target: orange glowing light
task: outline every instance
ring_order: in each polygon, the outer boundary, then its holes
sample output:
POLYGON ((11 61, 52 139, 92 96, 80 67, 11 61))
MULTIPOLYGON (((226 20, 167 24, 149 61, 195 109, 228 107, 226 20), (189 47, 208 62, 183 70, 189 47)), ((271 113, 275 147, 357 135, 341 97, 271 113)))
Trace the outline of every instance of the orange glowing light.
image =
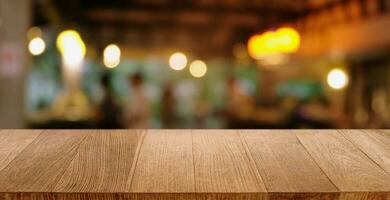
POLYGON ((298 32, 295 29, 287 27, 283 27, 278 29, 275 34, 278 39, 278 42, 279 48, 282 53, 293 53, 297 51, 299 49, 300 45, 300 36, 298 32))
POLYGON ((248 48, 248 52, 251 57, 255 59, 259 59, 261 54, 262 48, 262 35, 258 34, 256 34, 249 39, 247 47, 248 48))
POLYGON ((259 60, 264 58, 275 54, 286 53, 292 53, 296 52, 299 48, 300 44, 300 37, 298 32, 292 28, 286 27, 282 27, 275 31, 268 31, 262 34, 257 34, 251 37, 248 42, 248 52, 251 57, 255 59, 259 60))
POLYGON ((263 53, 266 54, 272 54, 279 53, 279 39, 275 33, 276 32, 271 31, 267 31, 262 35, 263 49, 263 53))

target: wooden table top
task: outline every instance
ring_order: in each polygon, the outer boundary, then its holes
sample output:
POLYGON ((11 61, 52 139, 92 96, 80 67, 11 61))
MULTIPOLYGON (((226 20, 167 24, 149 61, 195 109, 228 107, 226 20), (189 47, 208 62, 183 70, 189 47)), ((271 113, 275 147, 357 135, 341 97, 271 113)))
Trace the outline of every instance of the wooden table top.
POLYGON ((0 130, 0 200, 35 199, 201 199, 377 199, 390 200, 390 130, 385 130, 0 130))

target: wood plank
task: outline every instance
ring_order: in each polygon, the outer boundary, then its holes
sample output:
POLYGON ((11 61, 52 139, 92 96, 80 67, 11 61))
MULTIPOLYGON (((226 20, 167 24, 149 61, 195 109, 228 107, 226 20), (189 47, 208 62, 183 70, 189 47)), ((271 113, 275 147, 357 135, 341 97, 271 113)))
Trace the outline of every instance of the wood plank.
POLYGON ((387 156, 390 132, 385 130, 373 131, 338 131, 332 130, 322 131, 256 130, 252 131, 244 130, 116 130, 94 131, 66 130, 31 131, 15 130, 0 130, 0 163, 5 163, 0 171, 0 200, 42 200, 131 199, 248 199, 330 199, 390 200, 390 176, 385 170, 388 160, 387 156))
POLYGON ((376 163, 390 175, 390 134, 387 134, 381 131, 373 130, 341 130, 344 136, 358 147, 376 163))
POLYGON ((253 160, 248 154, 237 131, 229 130, 195 130, 192 132, 193 138, 194 158, 195 170, 196 192, 223 192, 227 193, 238 192, 267 192, 253 160))
POLYGON ((241 131, 241 135, 245 140, 254 159, 265 184, 268 192, 322 192, 334 192, 338 191, 307 152, 295 135, 290 132, 285 130, 279 131, 256 130, 254 131, 241 131))
POLYGON ((147 132, 140 150, 133 178, 131 184, 131 192, 171 192, 175 193, 182 192, 195 192, 194 176, 191 134, 189 130, 183 130, 179 131, 171 130, 147 130, 147 132))
POLYGON ((87 132, 72 130, 68 131, 52 130, 50 131, 45 131, 42 133, 29 145, 6 167, 0 172, 0 191, 5 192, 9 191, 16 192, 31 192, 52 191, 55 184, 61 175, 63 174, 77 152, 79 146, 85 137, 87 132))
POLYGON ((295 132, 299 139, 317 163, 336 186, 339 189, 343 192, 371 192, 390 191, 390 177, 386 172, 373 162, 362 152, 338 132, 336 130, 318 131, 298 131, 295 132))
POLYGON ((11 161, 39 135, 42 131, 40 130, 29 131, 21 130, 0 130, 0 171, 6 167, 11 161))
POLYGON ((339 200, 387 200, 387 198, 388 194, 384 192, 348 192, 340 194, 339 200))
POLYGON ((0 199, 3 200, 190 200, 192 199, 201 200, 261 200, 263 197, 261 193, 59 193, 0 193, 0 199))
POLYGON ((131 177, 131 172, 138 145, 142 137, 142 132, 135 130, 107 130, 105 131, 96 131, 88 137, 84 143, 80 146, 79 151, 66 171, 54 189, 55 192, 122 192, 129 191, 129 187, 127 183, 131 177))
POLYGON ((290 200, 288 199, 295 200, 334 200, 339 198, 339 193, 334 192, 330 192, 320 193, 322 192, 316 193, 318 192, 308 193, 282 192, 272 192, 268 194, 268 200, 290 200))

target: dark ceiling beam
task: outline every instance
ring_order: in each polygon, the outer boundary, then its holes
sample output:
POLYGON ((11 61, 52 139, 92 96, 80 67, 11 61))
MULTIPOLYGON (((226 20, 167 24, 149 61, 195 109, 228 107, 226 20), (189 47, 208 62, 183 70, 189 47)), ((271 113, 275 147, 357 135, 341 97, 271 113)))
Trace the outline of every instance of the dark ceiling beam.
MULTIPOLYGON (((235 14, 251 14, 263 16, 266 15, 272 15, 280 13, 298 14, 305 9, 303 7, 298 9, 297 6, 293 6, 279 5, 275 3, 266 3, 256 6, 242 2, 239 6, 229 6, 224 3, 220 3, 216 5, 212 5, 206 6, 198 5, 194 3, 179 3, 185 1, 181 1, 178 3, 152 4, 128 3, 130 2, 114 4, 115 1, 111 1, 112 3, 105 2, 104 4, 95 3, 90 6, 91 7, 85 6, 88 10, 103 9, 110 9, 130 11, 146 11, 165 12, 188 11, 205 12, 212 13, 235 14)), ((295 0, 298 1, 294 5, 303 3, 299 0, 295 0)))
MULTIPOLYGON (((226 18, 226 16, 232 16, 232 18, 243 17, 255 19, 259 19, 276 18, 274 17, 282 18, 289 21, 301 16, 302 12, 296 11, 286 8, 281 7, 269 8, 263 7, 259 8, 251 7, 236 8, 224 7, 210 7, 188 6, 183 7, 177 6, 133 6, 127 7, 125 6, 120 8, 106 7, 99 7, 86 10, 86 17, 90 20, 103 18, 107 20, 115 18, 122 18, 126 19, 131 18, 133 19, 138 17, 146 19, 149 18, 154 18, 165 19, 175 17, 193 16, 192 20, 196 21, 207 20, 206 18, 226 18)), ((245 19, 241 21, 245 23, 245 19)))
POLYGON ((163 28, 188 27, 190 28, 195 27, 205 27, 211 30, 219 26, 244 27, 259 29, 258 31, 263 31, 259 28, 270 27, 280 24, 278 23, 286 23, 294 21, 294 16, 278 13, 272 15, 260 17, 257 15, 249 13, 225 13, 222 15, 217 15, 213 13, 197 11, 186 11, 180 10, 175 12, 157 11, 135 10, 125 10, 103 9, 95 9, 84 13, 83 22, 88 25, 93 24, 105 24, 109 26, 126 27, 134 28, 139 27, 147 27, 151 26, 158 29, 163 28))

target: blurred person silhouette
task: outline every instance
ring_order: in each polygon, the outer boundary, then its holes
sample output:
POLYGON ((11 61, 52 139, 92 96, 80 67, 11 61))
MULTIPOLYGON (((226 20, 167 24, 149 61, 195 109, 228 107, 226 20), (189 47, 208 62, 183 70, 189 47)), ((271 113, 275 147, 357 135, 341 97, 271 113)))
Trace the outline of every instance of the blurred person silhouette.
POLYGON ((227 82, 227 90, 228 88, 227 94, 228 98, 225 107, 225 111, 227 115, 228 119, 228 124, 229 128, 241 128, 249 121, 250 121, 254 113, 252 112, 255 110, 254 105, 253 99, 241 88, 236 78, 234 77, 230 77, 227 82))
POLYGON ((110 129, 121 128, 121 111, 120 107, 115 100, 113 92, 110 87, 110 83, 109 74, 107 73, 105 74, 104 74, 101 80, 101 83, 103 87, 104 92, 104 96, 102 101, 98 110, 98 126, 101 128, 106 129, 110 129))
POLYGON ((171 84, 169 83, 167 83, 164 87, 162 97, 162 113, 161 111, 162 116, 162 120, 164 128, 171 128, 175 127, 175 117, 176 119, 175 110, 175 99, 173 89, 171 84))
POLYGON ((145 93, 145 91, 143 83, 143 78, 141 74, 140 73, 136 73, 130 78, 129 82, 131 90, 130 97, 126 107, 126 119, 127 128, 148 128, 149 123, 150 113, 149 102, 145 93))

